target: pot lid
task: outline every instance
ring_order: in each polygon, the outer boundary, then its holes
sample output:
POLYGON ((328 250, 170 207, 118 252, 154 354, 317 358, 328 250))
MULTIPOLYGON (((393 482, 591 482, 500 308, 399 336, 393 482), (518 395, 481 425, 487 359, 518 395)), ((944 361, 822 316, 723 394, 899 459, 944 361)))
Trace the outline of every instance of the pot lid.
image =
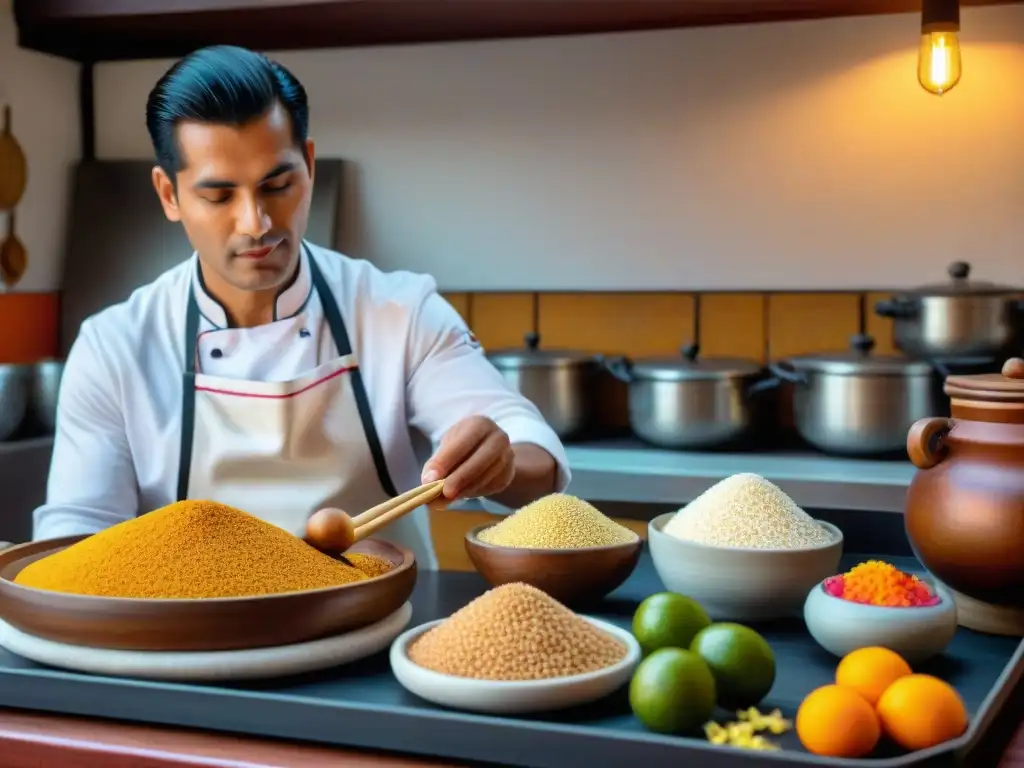
POLYGON ((969 279, 971 265, 967 262, 959 261, 951 264, 947 270, 950 280, 942 283, 921 286, 910 290, 905 293, 924 296, 951 296, 972 294, 977 295, 988 295, 1010 293, 1018 293, 1024 288, 969 279))
POLYGON ((631 373, 634 378, 651 380, 672 381, 731 378, 756 375, 762 371, 762 366, 754 361, 738 358, 700 358, 698 344, 687 344, 681 348, 679 356, 663 358, 653 358, 638 360, 631 363, 631 373))
POLYGON ((562 349, 540 349, 540 335, 534 332, 530 332, 524 335, 524 346, 520 348, 497 350, 487 354, 488 359, 500 370, 512 370, 527 367, 548 367, 569 365, 594 361, 598 356, 562 349))
POLYGON ((995 402, 1024 402, 1024 358, 1011 358, 1004 363, 1000 373, 995 373, 947 377, 943 390, 949 397, 969 400, 995 402))
POLYGON ((795 357, 789 360, 793 367, 799 370, 820 372, 841 375, 866 374, 888 375, 931 374, 934 369, 928 362, 913 359, 898 355, 872 355, 876 342, 872 336, 865 334, 855 334, 850 341, 850 351, 843 353, 820 353, 795 357))

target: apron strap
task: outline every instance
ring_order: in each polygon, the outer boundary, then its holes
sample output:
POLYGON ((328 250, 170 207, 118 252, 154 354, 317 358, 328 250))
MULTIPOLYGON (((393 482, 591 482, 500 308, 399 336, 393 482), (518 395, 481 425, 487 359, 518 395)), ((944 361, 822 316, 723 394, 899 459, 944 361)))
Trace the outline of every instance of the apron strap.
MULTIPOLYGON (((177 491, 177 501, 187 500, 195 422, 195 382, 196 352, 200 314, 193 288, 190 284, 185 327, 185 354, 183 378, 182 424, 177 491)), ((398 495, 387 465, 358 364, 349 374, 353 392, 364 433, 382 488, 387 495, 392 497, 398 495)), ((334 295, 317 265, 307 244, 303 242, 302 246, 309 265, 312 284, 318 295, 339 357, 352 354, 352 348, 345 324, 334 295)))
POLYGON ((194 288, 190 281, 188 293, 185 328, 185 352, 182 397, 182 422, 177 491, 177 501, 184 501, 187 497, 194 435, 195 417, 195 373, 198 330, 200 313, 194 293, 194 288))
MULTIPOLYGON (((382 446, 376 428, 366 389, 362 377, 358 364, 350 373, 352 389, 365 436, 382 488, 389 497, 398 496, 397 491, 391 478, 382 446)), ((308 247, 304 242, 313 285, 317 292, 327 321, 340 357, 353 353, 351 343, 333 292, 327 284, 308 247)))

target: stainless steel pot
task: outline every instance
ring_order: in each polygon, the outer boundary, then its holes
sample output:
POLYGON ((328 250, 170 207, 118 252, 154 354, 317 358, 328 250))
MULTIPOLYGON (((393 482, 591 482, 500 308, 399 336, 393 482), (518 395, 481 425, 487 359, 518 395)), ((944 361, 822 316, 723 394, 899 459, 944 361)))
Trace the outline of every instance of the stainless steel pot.
POLYGON ((569 439, 578 435, 589 426, 593 410, 595 378, 601 369, 602 357, 563 350, 540 350, 540 336, 534 332, 525 335, 525 348, 501 350, 488 354, 488 358, 511 386, 535 404, 554 431, 563 439, 569 439))
POLYGON ((1019 298, 1024 289, 968 280, 971 266, 965 262, 956 262, 949 267, 950 282, 938 285, 924 286, 879 302, 874 306, 877 315, 894 319, 894 341, 897 348, 909 356, 920 359, 986 357, 1002 360, 1009 355, 1020 353, 1024 340, 1021 327, 1024 316, 1024 303, 1019 298))
POLYGON ((63 361, 55 360, 47 360, 38 362, 34 367, 30 401, 31 408, 38 421, 51 433, 55 427, 56 410, 61 378, 63 374, 64 366, 63 361))
POLYGON ((754 400, 757 394, 776 385, 777 381, 762 381, 764 367, 750 360, 720 358, 699 359, 699 346, 692 344, 683 347, 679 357, 633 361, 623 357, 608 361, 607 366, 612 374, 629 385, 628 396, 629 419, 631 430, 644 441, 663 448, 694 450, 723 446, 749 435, 757 422, 754 400))
POLYGON ((866 334, 852 337, 850 353, 810 355, 770 364, 769 368, 777 378, 793 383, 793 407, 796 429, 807 442, 825 452, 849 455, 878 455, 905 451, 907 433, 914 422, 924 417, 941 415, 949 408, 941 389, 941 379, 932 364, 899 356, 872 355, 875 340, 866 334))
POLYGON ((31 383, 31 369, 28 365, 10 364, 2 364, 0 368, 0 441, 7 440, 21 427, 28 407, 31 383))

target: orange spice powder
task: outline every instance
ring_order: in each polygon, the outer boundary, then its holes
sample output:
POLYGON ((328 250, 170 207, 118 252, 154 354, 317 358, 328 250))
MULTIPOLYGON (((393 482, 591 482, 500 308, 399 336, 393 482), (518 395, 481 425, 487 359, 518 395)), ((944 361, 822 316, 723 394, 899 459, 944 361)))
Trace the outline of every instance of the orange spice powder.
POLYGON ((901 571, 891 564, 881 561, 871 560, 857 565, 846 573, 830 577, 824 583, 825 591, 831 596, 859 603, 887 607, 926 607, 938 604, 941 600, 928 586, 916 576, 901 571))

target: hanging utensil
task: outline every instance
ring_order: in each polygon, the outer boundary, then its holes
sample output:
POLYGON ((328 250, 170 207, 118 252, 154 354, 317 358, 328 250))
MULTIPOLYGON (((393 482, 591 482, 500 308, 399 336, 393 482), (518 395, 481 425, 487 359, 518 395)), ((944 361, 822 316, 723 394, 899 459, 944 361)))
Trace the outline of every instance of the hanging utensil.
POLYGON ((27 185, 27 161, 21 147, 11 132, 11 109, 9 105, 5 105, 3 109, 3 123, 0 129, 0 211, 11 210, 19 203, 27 185))
POLYGON ((7 288, 11 290, 21 279, 27 270, 27 251, 15 234, 15 212, 12 208, 7 214, 7 234, 0 247, 0 277, 7 288))

